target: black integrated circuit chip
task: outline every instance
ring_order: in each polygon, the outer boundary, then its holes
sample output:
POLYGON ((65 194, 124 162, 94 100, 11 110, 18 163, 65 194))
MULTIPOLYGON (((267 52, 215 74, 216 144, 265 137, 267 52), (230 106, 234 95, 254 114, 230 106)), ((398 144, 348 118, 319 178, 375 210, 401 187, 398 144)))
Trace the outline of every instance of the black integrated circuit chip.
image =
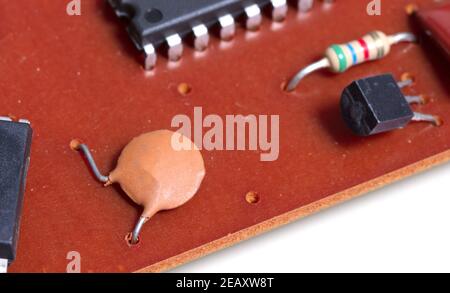
POLYGON ((280 21, 285 18, 287 11, 287 0, 162 0, 108 0, 119 17, 128 18, 130 22, 128 29, 129 35, 139 50, 143 50, 146 55, 145 67, 150 70, 155 66, 157 57, 156 50, 164 46, 167 51, 169 60, 176 61, 181 58, 183 51, 183 40, 190 39, 196 50, 202 51, 209 45, 209 32, 216 26, 220 38, 224 40, 230 40, 235 34, 237 20, 242 19, 247 29, 254 30, 260 26, 262 19, 262 9, 271 9, 272 18, 276 21, 280 21))
POLYGON ((32 129, 28 121, 22 120, 15 122, 8 118, 0 117, 0 257, 2 269, 10 262, 14 260, 16 256, 16 248, 18 239, 20 219, 27 173, 30 160, 30 151, 32 135, 32 129))

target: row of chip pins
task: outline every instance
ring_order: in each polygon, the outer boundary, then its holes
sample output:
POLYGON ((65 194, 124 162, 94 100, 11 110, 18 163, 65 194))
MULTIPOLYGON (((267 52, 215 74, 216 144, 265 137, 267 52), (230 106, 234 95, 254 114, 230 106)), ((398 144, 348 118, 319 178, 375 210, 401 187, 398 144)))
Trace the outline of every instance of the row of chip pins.
MULTIPOLYGON (((193 46, 196 51, 203 51, 207 49, 210 39, 210 35, 208 27, 202 23, 196 23, 192 28, 193 46)), ((218 18, 219 34, 222 41, 231 41, 234 37, 236 33, 236 22, 234 18, 231 14, 226 14, 218 18)), ((262 22, 262 11, 258 4, 250 4, 244 8, 246 29, 253 31, 258 30, 262 22)), ((169 60, 175 62, 179 60, 183 53, 183 41, 181 36, 175 33, 166 37, 167 56, 169 60)), ((287 0, 271 0, 272 18, 275 21, 279 22, 284 20, 287 14, 288 8, 287 0)), ((144 45, 145 61, 145 70, 152 70, 156 64, 157 58, 157 54, 155 46, 153 44, 144 45)))
MULTIPOLYGON (((257 31, 261 25, 263 20, 261 7, 257 4, 249 4, 244 8, 245 22, 245 26, 248 31, 257 31)), ((207 49, 210 41, 210 33, 208 27, 202 23, 196 23, 192 28, 193 46, 196 51, 203 51, 207 49)), ((232 14, 226 14, 218 18, 219 34, 220 39, 224 41, 231 41, 234 37, 236 33, 236 21, 232 14)), ((179 61, 183 53, 183 39, 179 34, 175 33, 166 37, 167 56, 170 61, 174 62, 179 61)), ((280 22, 286 18, 288 10, 288 0, 271 0, 271 16, 273 21, 280 22)), ((150 71, 156 65, 157 57, 156 49, 153 44, 149 44, 144 47, 145 57, 145 68, 150 71)), ((308 12, 313 6, 315 0, 298 0, 298 8, 299 12, 308 12)), ((324 0, 325 3, 335 2, 333 0, 324 0)))

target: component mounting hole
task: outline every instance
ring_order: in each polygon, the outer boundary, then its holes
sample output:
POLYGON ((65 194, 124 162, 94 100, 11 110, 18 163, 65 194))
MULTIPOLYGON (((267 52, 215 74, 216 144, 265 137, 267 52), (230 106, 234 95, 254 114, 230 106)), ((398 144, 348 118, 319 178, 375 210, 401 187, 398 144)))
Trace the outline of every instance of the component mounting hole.
POLYGON ((443 125, 444 123, 443 119, 441 117, 437 116, 435 116, 435 126, 439 127, 443 125))
POLYGON ((131 232, 129 233, 125 236, 125 240, 127 244, 129 247, 133 247, 137 246, 140 242, 140 237, 138 237, 138 241, 136 243, 132 243, 132 236, 133 236, 131 232))
POLYGON ((187 95, 191 93, 192 92, 192 88, 189 84, 185 83, 180 83, 182 84, 179 84, 178 88, 178 92, 182 95, 187 95))
POLYGON ((408 72, 406 72, 402 74, 401 77, 401 81, 404 81, 411 80, 414 84, 415 80, 415 76, 412 74, 408 72))
POLYGON ((251 191, 247 193, 245 197, 246 201, 250 204, 256 204, 260 201, 260 197, 258 193, 254 191, 251 191))
POLYGON ((76 139, 73 139, 70 143, 70 147, 72 150, 77 151, 79 148, 81 144, 80 140, 76 139))
POLYGON ((405 10, 408 15, 412 15, 413 14, 418 10, 418 6, 416 4, 412 3, 411 3, 407 5, 406 4, 405 10))

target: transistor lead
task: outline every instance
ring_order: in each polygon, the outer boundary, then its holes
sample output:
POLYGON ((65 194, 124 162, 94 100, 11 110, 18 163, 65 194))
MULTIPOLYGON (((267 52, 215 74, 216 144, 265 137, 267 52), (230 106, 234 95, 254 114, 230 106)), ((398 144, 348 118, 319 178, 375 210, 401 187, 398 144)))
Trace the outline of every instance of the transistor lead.
POLYGON ((318 70, 326 68, 335 73, 341 73, 353 66, 359 64, 374 60, 380 59, 388 55, 392 45, 402 42, 415 42, 416 38, 412 33, 404 32, 389 36, 380 31, 374 31, 357 40, 344 44, 330 46, 326 51, 324 58, 306 67, 298 72, 287 85, 286 90, 291 91, 295 90, 299 83, 303 79, 308 75, 318 70))

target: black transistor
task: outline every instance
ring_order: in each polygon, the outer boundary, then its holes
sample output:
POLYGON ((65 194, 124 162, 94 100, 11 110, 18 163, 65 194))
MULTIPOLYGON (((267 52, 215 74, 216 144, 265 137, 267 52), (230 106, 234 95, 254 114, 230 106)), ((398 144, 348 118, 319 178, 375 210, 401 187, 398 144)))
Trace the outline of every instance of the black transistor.
POLYGON ((12 262, 16 256, 16 249, 19 231, 19 226, 27 173, 30 159, 30 151, 32 135, 32 129, 28 120, 20 120, 16 122, 8 118, 0 117, 0 271, 6 272, 8 263, 12 262))
POLYGON ((437 125, 441 124, 440 119, 435 116, 415 112, 411 109, 410 104, 426 102, 422 96, 406 96, 402 93, 401 88, 411 85, 413 80, 406 80, 398 83, 391 74, 386 74, 362 79, 352 82, 343 92, 341 98, 341 110, 343 118, 350 129, 356 134, 362 136, 367 136, 402 128, 412 121, 424 121, 431 122, 437 125))

